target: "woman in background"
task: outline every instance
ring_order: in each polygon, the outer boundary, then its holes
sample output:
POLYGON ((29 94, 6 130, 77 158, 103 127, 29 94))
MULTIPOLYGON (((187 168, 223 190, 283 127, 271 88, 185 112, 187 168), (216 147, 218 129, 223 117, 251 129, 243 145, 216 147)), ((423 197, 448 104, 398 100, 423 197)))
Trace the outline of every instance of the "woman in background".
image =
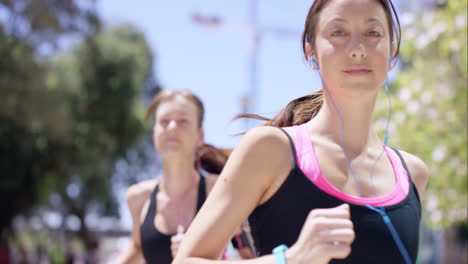
POLYGON ((127 194, 127 199, 133 222, 132 233, 132 241, 128 249, 120 257, 117 263, 140 263, 144 260, 149 263, 167 264, 171 263, 185 231, 202 205, 215 182, 228 157, 229 152, 218 149, 210 145, 204 144, 204 134, 202 126, 204 115, 204 107, 199 98, 189 91, 181 91, 165 90, 158 93, 153 99, 147 111, 147 119, 154 114, 153 139, 156 152, 161 155, 162 165, 161 178, 143 181, 129 187, 127 194), (202 175, 201 169, 208 171, 209 175, 202 175))

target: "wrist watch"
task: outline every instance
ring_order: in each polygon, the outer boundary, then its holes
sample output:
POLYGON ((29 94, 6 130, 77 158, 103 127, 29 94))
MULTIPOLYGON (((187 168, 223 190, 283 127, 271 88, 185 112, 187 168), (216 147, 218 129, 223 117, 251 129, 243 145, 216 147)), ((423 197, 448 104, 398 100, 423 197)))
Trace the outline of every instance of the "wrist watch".
POLYGON ((286 258, 284 252, 289 248, 285 245, 283 244, 274 248, 272 252, 274 254, 275 258, 276 264, 287 264, 286 258))

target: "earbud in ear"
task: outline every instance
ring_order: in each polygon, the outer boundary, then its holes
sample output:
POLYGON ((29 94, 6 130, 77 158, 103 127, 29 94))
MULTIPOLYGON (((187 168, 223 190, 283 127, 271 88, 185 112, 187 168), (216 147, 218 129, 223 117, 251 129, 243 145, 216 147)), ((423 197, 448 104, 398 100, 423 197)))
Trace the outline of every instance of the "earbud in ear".
POLYGON ((313 57, 310 57, 310 61, 314 67, 318 70, 321 68, 319 67, 317 62, 316 61, 313 57))
POLYGON ((390 68, 391 67, 393 62, 393 59, 390 55, 389 60, 388 64, 390 68))

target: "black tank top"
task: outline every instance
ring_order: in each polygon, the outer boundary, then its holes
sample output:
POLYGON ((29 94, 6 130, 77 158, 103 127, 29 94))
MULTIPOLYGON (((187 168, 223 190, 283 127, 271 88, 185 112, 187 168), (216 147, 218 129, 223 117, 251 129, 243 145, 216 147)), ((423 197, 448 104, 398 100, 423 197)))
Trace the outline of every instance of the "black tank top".
MULTIPOLYGON (((157 211, 157 206, 155 197, 159 190, 159 183, 154 189, 151 195, 148 210, 144 220, 140 227, 141 245, 142 250, 146 263, 151 264, 170 264, 173 259, 171 252, 171 244, 170 239, 174 234, 165 234, 156 229, 154 225, 155 212, 157 211)), ((200 209, 206 198, 206 190, 205 177, 201 175, 198 188, 198 198, 196 212, 200 209)))
MULTIPOLYGON (((291 146, 294 164, 286 180, 275 194, 265 203, 257 207, 250 216, 249 220, 258 255, 270 254, 275 247, 281 244, 292 246, 297 240, 303 225, 310 211, 317 208, 328 208, 335 207, 345 202, 344 201, 328 194, 320 189, 307 178, 297 164, 294 144, 289 134, 282 130, 288 137, 291 146)), ((379 214, 362 205, 348 203, 350 207, 351 219, 354 225, 355 237, 350 255, 345 260, 331 260, 332 264, 344 263, 351 264, 392 264, 405 263, 404 259, 392 237, 390 232, 379 214)), ((398 150, 394 149, 400 158, 410 179, 410 192, 404 200, 396 204, 384 207, 414 264, 416 261, 419 243, 419 230, 421 214, 421 205, 417 191, 404 160, 398 150)))

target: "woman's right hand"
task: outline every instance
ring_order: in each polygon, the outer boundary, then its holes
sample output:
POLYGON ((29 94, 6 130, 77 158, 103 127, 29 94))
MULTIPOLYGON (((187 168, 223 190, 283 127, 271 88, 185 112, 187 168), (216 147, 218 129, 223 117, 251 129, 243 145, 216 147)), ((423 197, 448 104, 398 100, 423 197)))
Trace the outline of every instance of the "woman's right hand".
POLYGON ((353 225, 350 219, 350 209, 348 204, 343 204, 337 207, 326 209, 315 209, 310 212, 304 224, 298 239, 294 245, 285 252, 288 264, 295 264, 310 263, 323 264, 328 263, 332 259, 344 259, 351 253, 351 244, 354 240, 355 236, 353 225))
POLYGON ((177 234, 171 237, 171 252, 173 257, 175 257, 177 253, 181 243, 184 236, 184 227, 181 225, 180 224, 177 228, 177 234))

